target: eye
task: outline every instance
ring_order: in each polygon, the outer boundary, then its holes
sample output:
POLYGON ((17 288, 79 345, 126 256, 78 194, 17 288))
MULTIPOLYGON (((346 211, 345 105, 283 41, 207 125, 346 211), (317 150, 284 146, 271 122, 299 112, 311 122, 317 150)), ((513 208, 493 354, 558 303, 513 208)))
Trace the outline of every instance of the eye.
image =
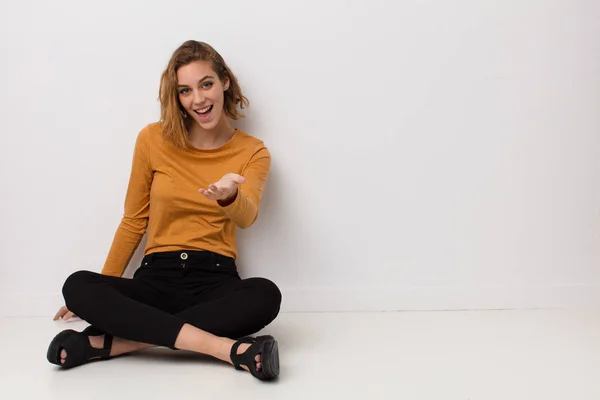
POLYGON ((206 89, 210 88, 213 84, 213 82, 206 82, 201 86, 205 89, 206 89))
POLYGON ((188 88, 183 88, 179 90, 179 93, 182 94, 186 94, 189 90, 188 88))

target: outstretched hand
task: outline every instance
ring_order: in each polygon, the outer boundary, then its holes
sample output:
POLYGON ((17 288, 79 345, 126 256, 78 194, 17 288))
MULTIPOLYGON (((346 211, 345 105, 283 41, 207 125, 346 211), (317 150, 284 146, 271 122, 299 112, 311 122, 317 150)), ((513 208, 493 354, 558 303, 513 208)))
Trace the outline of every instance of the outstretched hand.
POLYGON ((211 200, 227 201, 235 198, 238 190, 238 184, 242 184, 246 182, 246 179, 240 175, 232 173, 228 173, 222 177, 219 181, 209 185, 208 189, 200 188, 199 192, 207 198, 211 200))

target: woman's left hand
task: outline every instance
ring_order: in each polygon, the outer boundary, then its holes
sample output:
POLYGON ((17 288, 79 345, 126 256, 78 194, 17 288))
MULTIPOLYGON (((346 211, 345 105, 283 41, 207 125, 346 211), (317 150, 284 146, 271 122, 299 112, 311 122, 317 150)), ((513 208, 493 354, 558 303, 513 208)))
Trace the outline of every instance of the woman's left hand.
POLYGON ((218 182, 209 185, 208 189, 199 189, 199 192, 209 199, 225 202, 234 198, 237 194, 238 188, 238 184, 242 184, 246 182, 246 179, 240 175, 232 173, 228 173, 221 178, 218 182))

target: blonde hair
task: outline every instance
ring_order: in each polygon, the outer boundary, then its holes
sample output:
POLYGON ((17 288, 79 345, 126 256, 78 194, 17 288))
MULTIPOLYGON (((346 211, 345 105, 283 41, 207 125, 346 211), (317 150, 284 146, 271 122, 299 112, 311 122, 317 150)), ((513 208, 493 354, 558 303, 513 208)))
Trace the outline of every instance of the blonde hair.
POLYGON ((249 105, 248 99, 242 95, 242 91, 236 77, 229 68, 220 54, 211 46, 203 42, 188 40, 178 47, 174 52, 168 64, 161 77, 159 93, 159 98, 161 105, 161 125, 164 138, 176 147, 183 148, 188 147, 187 132, 185 119, 189 117, 179 102, 177 72, 179 68, 195 61, 208 61, 222 82, 229 80, 229 88, 224 94, 224 110, 227 117, 236 120, 244 117, 237 109, 238 104, 242 110, 249 105))

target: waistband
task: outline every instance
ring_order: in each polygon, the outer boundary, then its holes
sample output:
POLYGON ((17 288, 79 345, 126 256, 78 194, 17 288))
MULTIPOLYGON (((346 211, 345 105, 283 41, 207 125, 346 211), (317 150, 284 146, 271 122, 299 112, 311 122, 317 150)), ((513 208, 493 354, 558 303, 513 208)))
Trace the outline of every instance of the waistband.
POLYGON ((211 251, 185 250, 180 250, 176 251, 158 252, 149 254, 143 257, 142 264, 147 263, 151 263, 156 260, 169 260, 183 262, 218 262, 218 261, 236 264, 235 261, 232 257, 225 256, 211 251))

